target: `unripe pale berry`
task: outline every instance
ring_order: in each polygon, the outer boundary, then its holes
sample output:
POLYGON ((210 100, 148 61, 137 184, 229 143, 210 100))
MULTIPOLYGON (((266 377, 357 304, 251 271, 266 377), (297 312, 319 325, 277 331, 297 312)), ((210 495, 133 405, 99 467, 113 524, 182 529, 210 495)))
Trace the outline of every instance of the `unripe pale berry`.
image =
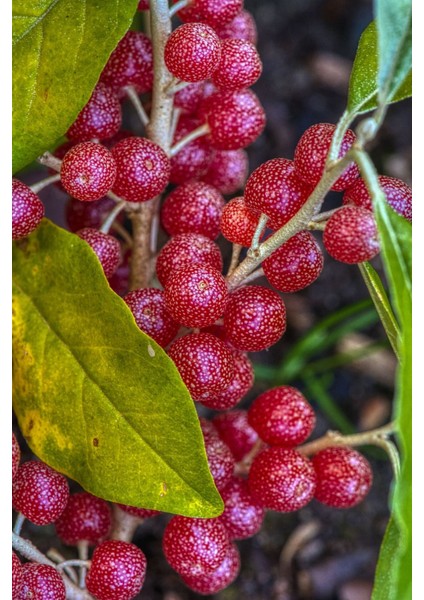
POLYGON ((224 237, 233 243, 246 247, 250 247, 252 239, 258 225, 259 219, 259 215, 251 211, 247 206, 243 196, 232 199, 227 203, 222 211, 220 225, 221 231, 224 237))
POLYGON ((347 205, 338 210, 331 216, 326 225, 323 236, 323 244, 328 253, 335 259, 342 262, 350 264, 360 263, 371 259, 378 254, 380 250, 377 227, 374 217, 372 212, 360 207, 353 205, 347 205))
POLYGON ((317 477, 311 461, 295 450, 278 447, 273 447, 262 451, 254 459, 250 468, 248 479, 249 489, 254 499, 266 508, 280 512, 289 512, 299 510, 311 501, 314 495, 317 477))
POLYGON ((262 264, 265 275, 272 286, 281 291, 286 293, 299 291, 313 283, 318 277, 322 271, 324 259, 320 248, 312 233, 305 231, 301 231, 293 236, 270 255, 262 264))
POLYGON ((15 510, 22 513, 28 520, 37 525, 45 525, 55 522, 65 509, 69 496, 69 486, 65 477, 42 462, 34 461, 29 461, 21 464, 13 481, 12 502, 15 510))
POLYGON ((163 347, 167 346, 173 339, 177 333, 180 326, 172 317, 165 305, 165 295, 163 291, 155 288, 144 288, 131 291, 123 299, 129 307, 139 328, 153 338, 157 343, 163 347))
POLYGON ((111 512, 109 506, 105 501, 86 492, 81 492, 70 495, 68 502, 63 512, 55 524, 57 534, 62 541, 68 545, 77 545, 79 542, 84 541, 92 545, 99 543, 101 539, 106 537, 111 527, 111 512))
POLYGON ((132 600, 140 591, 144 582, 146 571, 146 559, 144 553, 134 544, 118 540, 107 540, 95 548, 91 562, 91 566, 87 574, 86 581, 87 590, 98 600, 132 600))
POLYGON ((186 576, 181 577, 185 584, 192 590, 199 594, 206 595, 215 594, 229 586, 236 578, 240 570, 240 555, 237 546, 233 543, 231 543, 225 557, 219 566, 211 574, 205 574, 186 576))
MULTIPOLYGON (((295 150, 294 159, 294 164, 297 176, 309 185, 314 187, 321 178, 324 172, 325 165, 332 139, 336 126, 332 124, 324 123, 319 123, 308 128, 300 138, 295 150)), ((335 191, 342 191, 351 186, 359 175, 359 171, 357 165, 351 162, 346 169, 333 185, 331 189, 335 191)), ((356 137, 352 130, 348 129, 345 134, 339 151, 338 158, 340 158, 346 154, 356 139, 356 137)))
POLYGON ((268 444, 287 447, 294 447, 303 443, 310 435, 315 425, 315 415, 311 406, 301 392, 292 386, 281 386, 266 391, 257 397, 248 410, 248 417, 249 423, 256 431, 261 439, 268 444))
POLYGON ((167 196, 161 210, 161 223, 167 233, 172 236, 182 233, 199 233, 214 240, 218 237, 220 229, 220 217, 225 204, 224 199, 219 191, 212 186, 202 182, 189 182, 178 187, 167 196))
POLYGON ((214 84, 219 88, 226 90, 238 90, 249 87, 255 83, 262 73, 262 63, 255 47, 251 42, 239 39, 228 39, 221 42, 221 58, 217 68, 211 78, 214 84))
POLYGON ((228 551, 230 543, 225 527, 215 519, 188 518, 181 516, 174 516, 166 526, 163 537, 163 549, 166 559, 173 569, 183 576, 196 576, 211 573, 217 569, 224 559, 228 551))
POLYGON ((17 599, 20 600, 32 599, 49 600, 65 600, 66 596, 66 589, 62 578, 58 571, 53 566, 29 562, 22 565, 22 574, 21 583, 17 599))
POLYGON ((65 155, 62 161, 60 173, 61 182, 65 190, 72 196, 82 201, 91 201, 98 200, 107 194, 111 189, 114 184, 117 172, 117 166, 114 158, 111 153, 104 145, 88 141, 73 146, 65 155))
POLYGON ((371 466, 364 456, 355 450, 347 447, 330 447, 316 453, 311 460, 317 476, 317 484, 315 492, 315 498, 324 504, 336 508, 350 508, 360 503, 369 492, 373 480, 371 466))
POLYGON ((263 213, 268 216, 267 225, 272 229, 278 229, 286 224, 301 208, 313 190, 296 176, 293 161, 283 158, 276 158, 268 161, 255 169, 248 179, 246 185, 244 195, 245 202, 249 209, 255 212, 263 213))
POLYGON ((214 410, 227 410, 236 406, 253 386, 254 380, 254 373, 252 363, 244 353, 233 349, 232 353, 234 358, 234 369, 233 378, 230 384, 219 394, 210 398, 203 400, 202 404, 207 407, 214 410))
POLYGON ((76 232, 79 237, 88 243, 97 256, 107 278, 111 277, 118 267, 121 261, 121 251, 119 241, 111 235, 102 232, 93 228, 84 228, 76 232))
POLYGON ((272 290, 258 286, 246 286, 230 294, 224 314, 224 326, 228 340, 234 347, 247 352, 261 351, 275 344, 282 336, 286 328, 286 313, 284 303, 278 294, 272 290))
POLYGON ((117 172, 116 179, 112 189, 115 194, 130 202, 141 202, 149 200, 162 192, 165 188, 169 181, 171 167, 169 159, 160 146, 148 139, 134 136, 120 141, 112 148, 112 154, 116 162, 117 172))
POLYGON ((238 539, 245 539, 253 536, 260 530, 265 514, 265 509, 253 499, 246 480, 234 476, 221 493, 225 506, 224 512, 217 518, 225 527, 231 540, 238 539))
MULTIPOLYGON (((202 177, 207 171, 210 161, 212 151, 209 143, 206 137, 202 136, 188 143, 175 155, 171 157, 171 166, 170 183, 183 184, 192 180, 196 180, 202 177)), ((178 123, 174 137, 173 144, 175 144, 198 127, 202 123, 197 119, 181 116, 178 123)))
POLYGON ((13 480, 18 470, 21 457, 21 453, 20 449, 19 444, 14 433, 12 431, 12 478, 13 480))
POLYGON ((202 176, 202 180, 218 189, 223 195, 229 195, 234 193, 244 187, 248 173, 248 157, 246 151, 242 149, 232 150, 219 150, 215 149, 212 153, 211 158, 207 172, 202 176))
POLYGON ((222 25, 219 23, 215 29, 218 35, 222 39, 242 39, 250 42, 256 45, 257 41, 257 29, 255 21, 251 13, 246 10, 243 10, 237 14, 232 21, 222 25))
POLYGON ((121 126, 122 120, 122 116, 121 105, 118 98, 111 89, 104 84, 100 82, 95 88, 89 100, 67 132, 67 136, 71 141, 76 143, 88 141, 94 138, 100 139, 109 138, 117 134, 121 126))
POLYGON ((258 435, 248 422, 247 411, 238 409, 219 414, 214 417, 212 422, 221 438, 228 446, 232 452, 236 460, 239 461, 243 459, 245 455, 249 453, 258 439, 258 435))
MULTIPOLYGON (((399 214, 406 218, 407 220, 412 221, 412 191, 410 187, 400 179, 380 175, 378 178, 379 184, 386 196, 388 204, 399 214)), ((351 187, 346 190, 343 196, 343 204, 347 204, 351 203, 371 211, 373 210, 372 199, 365 182, 362 178, 358 178, 351 187)))
POLYGON ((221 46, 219 38, 213 29, 204 23, 188 23, 180 26, 171 33, 165 45, 164 56, 165 63, 168 69, 174 76, 183 81, 192 82, 202 81, 209 78, 218 65, 221 55, 221 46))
POLYGON ((44 206, 39 198, 30 188, 20 181, 13 178, 12 181, 12 239, 15 240, 25 237, 35 230, 44 216, 44 206))

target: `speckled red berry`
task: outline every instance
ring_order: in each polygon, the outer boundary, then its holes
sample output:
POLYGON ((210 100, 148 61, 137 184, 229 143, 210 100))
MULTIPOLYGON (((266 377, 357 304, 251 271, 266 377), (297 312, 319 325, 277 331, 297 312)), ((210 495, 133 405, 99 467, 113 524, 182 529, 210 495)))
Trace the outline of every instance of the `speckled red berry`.
POLYGON ((163 347, 167 346, 173 339, 177 333, 180 326, 172 317, 165 305, 165 295, 163 291, 155 288, 146 288, 130 291, 123 299, 129 307, 139 328, 153 338, 157 343, 163 347))
POLYGON ((188 23, 180 26, 171 33, 165 45, 164 56, 165 63, 168 69, 174 76, 183 81, 192 82, 202 81, 208 78, 216 68, 219 62, 221 55, 221 46, 219 38, 213 29, 204 23, 188 23))
POLYGON ((218 35, 222 39, 242 39, 250 42, 256 45, 257 41, 257 30, 256 23, 251 13, 246 10, 243 10, 237 14, 232 21, 222 25, 219 23, 215 29, 218 35))
POLYGON ((211 158, 207 172, 202 176, 202 180, 218 189, 223 195, 229 195, 234 193, 244 187, 248 173, 248 157, 246 151, 242 149, 232 150, 219 150, 215 149, 212 153, 211 158))
MULTIPOLYGON (((178 153, 171 157, 171 166, 170 183, 183 184, 189 181, 201 178, 207 171, 210 161, 212 151, 206 137, 202 136, 186 144, 178 153)), ((198 127, 201 123, 199 120, 188 117, 181 116, 178 123, 173 142, 175 144, 198 127)))
POLYGON ((166 559, 173 569, 183 576, 196 576, 211 573, 217 569, 224 559, 228 551, 230 543, 226 529, 215 519, 188 518, 181 516, 174 516, 166 526, 163 537, 163 549, 166 559))
POLYGON ((159 515, 160 511, 149 509, 135 507, 127 505, 117 504, 118 507, 125 512, 133 516, 143 519, 153 517, 159 515))
MULTIPOLYGON (((295 150, 294 159, 294 164, 296 171, 296 175, 306 183, 314 187, 323 176, 326 161, 335 129, 336 125, 325 123, 319 123, 308 128, 303 134, 299 140, 295 150)), ((359 175, 359 171, 357 165, 351 162, 346 169, 333 185, 331 189, 335 191, 342 191, 351 186, 359 175)), ((338 156, 340 158, 345 155, 355 141, 356 137, 353 131, 349 129, 345 133, 338 156)))
POLYGON ((254 380, 254 375, 253 366, 251 362, 245 354, 237 350, 233 350, 234 364, 234 372, 232 382, 221 393, 202 401, 202 405, 214 410, 227 410, 236 406, 253 386, 254 380))
POLYGON ((81 492, 70 495, 69 499, 64 511, 55 523, 56 531, 59 538, 67 545, 77 545, 80 541, 85 541, 93 545, 98 543, 107 536, 111 526, 111 512, 109 506, 105 501, 86 492, 81 492))
POLYGON ((242 460, 247 453, 251 450, 258 439, 258 435, 248 422, 247 411, 238 409, 216 415, 213 419, 212 422, 221 438, 229 447, 237 461, 242 460))
POLYGON ((264 450, 257 455, 251 465, 248 478, 249 489, 254 499, 266 508, 280 512, 289 512, 299 510, 311 501, 314 495, 316 484, 316 474, 311 461, 295 450, 278 447, 273 447, 264 450))
POLYGON ((36 229, 44 216, 44 206, 39 198, 30 188, 20 181, 16 179, 12 179, 12 239, 15 240, 25 237, 36 229))
POLYGON ((380 249, 378 235, 377 226, 372 212, 360 207, 353 205, 348 205, 336 211, 331 217, 326 224, 323 236, 323 244, 328 253, 335 259, 344 263, 353 264, 364 262, 369 260, 378 254, 380 249))
POLYGON ((120 245, 117 239, 110 235, 93 228, 84 228, 76 232, 76 233, 80 238, 87 242, 95 253, 103 269, 104 273, 107 278, 111 277, 116 270, 121 261, 121 252, 120 245))
POLYGON ((209 428, 209 422, 205 427, 205 419, 201 419, 201 426, 203 434, 209 469, 216 485, 217 489, 221 491, 225 488, 232 478, 235 465, 235 461, 231 451, 222 439, 218 435, 215 428, 209 428))
POLYGON ((185 584, 192 590, 201 595, 206 595, 215 594, 228 587, 236 578, 240 570, 240 555, 237 546, 233 543, 231 543, 225 557, 219 566, 210 574, 183 576, 182 578, 185 584))
POLYGON ((140 591, 144 582, 146 571, 146 558, 142 551, 134 544, 118 540, 107 540, 95 548, 91 562, 91 566, 87 574, 86 581, 87 590, 98 600, 132 600, 140 591))
POLYGON ((232 20, 243 8, 243 0, 192 0, 188 6, 177 12, 182 21, 187 22, 202 21, 214 27, 220 24, 224 24, 232 20))
MULTIPOLYGON (((65 206, 65 217, 70 231, 75 232, 86 227, 96 228, 100 228, 104 221, 116 204, 114 200, 108 197, 104 197, 96 201, 88 202, 81 201, 70 197, 65 206)), ((117 218, 122 219, 121 214, 117 218)))
POLYGON ((66 596, 66 589, 62 578, 58 571, 52 566, 37 563, 29 562, 22 565, 22 573, 21 584, 17 598, 17 600, 35 599, 46 600, 65 600, 66 596))
POLYGON ((121 262, 111 277, 108 278, 108 282, 112 290, 121 297, 128 293, 129 289, 130 266, 129 261, 131 257, 131 250, 128 249, 124 254, 121 262))
POLYGON ((234 370, 234 359, 226 344, 211 334, 207 333, 192 333, 180 338, 173 342, 168 352, 169 356, 174 362, 193 399, 199 401, 219 393, 229 385, 232 379, 234 370))
POLYGON ((200 103, 203 98, 205 85, 204 81, 190 83, 174 94, 174 107, 181 109, 185 113, 193 115, 199 107, 200 103))
POLYGON ((114 184, 117 172, 117 166, 114 158, 109 150, 100 144, 88 141, 75 145, 67 152, 62 161, 60 173, 61 182, 65 190, 72 196, 82 201, 91 201, 98 200, 107 194, 111 189, 114 184))
POLYGON ((89 100, 67 132, 67 137, 72 141, 76 143, 92 140, 94 138, 100 139, 109 138, 115 135, 119 131, 122 121, 122 116, 121 105, 118 98, 111 89, 102 83, 98 83, 93 92, 89 100))
POLYGON ((312 463, 316 472, 317 482, 315 493, 315 498, 324 504, 336 508, 350 508, 360 503, 369 492, 373 479, 371 466, 364 456, 355 450, 347 447, 329 447, 315 454, 312 459, 312 463))
POLYGON ((227 485, 221 492, 221 496, 224 502, 225 506, 224 512, 217 518, 225 527, 231 540, 244 539, 254 536, 260 529, 265 515, 265 509, 254 500, 251 494, 246 480, 234 476, 227 485))
POLYGON ((167 233, 172 236, 182 233, 198 233, 215 240, 219 234, 221 213, 225 204, 224 199, 219 191, 214 187, 202 182, 189 182, 178 187, 167 196, 161 210, 161 223, 167 233))
POLYGON ((294 447, 303 443, 310 435, 315 425, 315 415, 311 406, 301 392, 292 386, 281 386, 266 391, 257 397, 248 410, 248 422, 256 431, 261 439, 268 444, 287 447, 294 447))
POLYGON ((324 259, 320 248, 312 233, 305 231, 301 231, 292 237, 271 254, 268 258, 263 261, 262 265, 265 275, 272 286, 278 290, 286 293, 299 291, 313 283, 318 277, 322 271, 324 259))
POLYGON ((12 600, 16 600, 19 596, 22 580, 23 573, 22 572, 22 565, 16 553, 12 549, 12 600))
POLYGON ((211 79, 217 87, 226 90, 238 90, 249 87, 255 83, 262 73, 262 63, 255 46, 250 42, 239 39, 228 39, 221 42, 221 58, 217 68, 212 75, 211 79))
POLYGON ((171 274, 179 268, 196 264, 208 265, 221 272, 223 264, 222 257, 219 247, 211 240, 203 235, 191 233, 177 235, 169 240, 162 248, 157 258, 156 267, 157 275, 161 284, 165 286, 171 274))
POLYGON ((12 431, 12 478, 13 480, 18 470, 21 457, 21 453, 20 449, 19 444, 14 433, 12 431))
POLYGON ((264 110, 259 100, 253 91, 249 89, 244 89, 233 92, 217 92, 210 99, 206 118, 210 129, 210 137, 211 143, 214 148, 225 150, 233 150, 243 148, 249 145, 257 139, 264 129, 266 120, 264 110))
POLYGON ((13 481, 12 502, 15 510, 22 513, 28 520, 37 525, 45 525, 55 522, 65 509, 69 496, 69 486, 65 477, 42 462, 34 461, 29 461, 21 464, 13 481))
POLYGON ((151 40, 143 33, 138 31, 129 30, 121 40, 118 45, 112 53, 100 77, 100 81, 109 86, 117 92, 126 86, 134 86, 139 93, 143 93, 151 90, 153 83, 153 53, 151 40))
POLYGON ((247 181, 244 194, 245 201, 250 210, 266 214, 269 218, 267 225, 272 229, 278 229, 286 224, 298 211, 303 205, 312 191, 310 187, 303 182, 296 176, 293 161, 283 158, 276 158, 266 162, 253 171, 247 181))
POLYGON ((220 226, 222 234, 225 238, 233 243, 246 247, 250 247, 254 233, 258 225, 259 217, 258 213, 254 213, 247 207, 243 195, 232 199, 225 206, 222 212, 221 217, 220 226))
POLYGON ((133 136, 120 141, 112 149, 112 154, 116 162, 117 170, 116 179, 112 189, 117 195, 130 202, 141 202, 146 201, 161 193, 169 182, 170 172, 170 163, 169 159, 161 147, 146 138, 133 136))
POLYGON ((286 313, 284 303, 278 294, 272 290, 258 286, 246 286, 230 294, 224 314, 224 325, 227 337, 230 343, 240 350, 251 352, 264 350, 277 342, 285 332, 286 326, 286 313))
MULTIPOLYGON (((399 214, 408 220, 412 222, 412 190, 406 183, 399 179, 386 176, 379 176, 378 178, 380 187, 382 188, 386 196, 388 204, 399 214)), ((372 199, 365 182, 362 178, 358 178, 351 187, 344 192, 343 199, 343 203, 346 204, 352 203, 371 211, 373 210, 372 199)))

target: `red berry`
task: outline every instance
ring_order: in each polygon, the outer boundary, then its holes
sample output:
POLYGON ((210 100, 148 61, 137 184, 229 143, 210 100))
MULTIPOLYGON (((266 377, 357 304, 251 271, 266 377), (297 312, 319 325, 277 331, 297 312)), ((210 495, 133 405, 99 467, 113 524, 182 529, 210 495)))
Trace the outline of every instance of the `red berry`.
MULTIPOLYGON (((323 175, 326 161, 335 129, 335 125, 326 123, 321 123, 312 126, 305 131, 299 140, 295 150, 294 159, 294 165, 296 170, 296 174, 301 180, 314 187, 319 181, 323 175)), ((352 162, 346 169, 333 185, 331 189, 335 191, 342 191, 351 186, 359 175, 359 171, 357 165, 352 162)), ((353 132, 349 128, 345 133, 338 156, 340 158, 345 155, 357 138, 353 132)))
POLYGON ((52 566, 37 563, 29 562, 22 565, 22 573, 21 584, 17 600, 33 599, 48 600, 66 600, 66 589, 62 578, 58 571, 52 566))
POLYGON ((119 242, 114 237, 93 228, 85 228, 75 232, 79 237, 88 243, 97 256, 107 278, 111 277, 116 270, 121 261, 121 251, 119 242))
POLYGON ((235 350, 232 351, 234 359, 234 371, 233 378, 228 387, 223 390, 220 394, 202 401, 203 405, 214 410, 226 410, 232 408, 237 405, 253 386, 254 380, 254 375, 253 366, 251 362, 244 353, 235 350))
POLYGON ((199 401, 217 394, 227 387, 232 380, 234 369, 234 359, 226 344, 214 336, 208 333, 192 333, 180 338, 173 342, 168 352, 169 356, 174 362, 193 399, 199 401))
POLYGON ((211 240, 203 235, 190 233, 176 235, 163 246, 157 258, 156 269, 158 278, 161 284, 165 286, 170 276, 176 269, 196 264, 204 265, 208 265, 219 271, 222 270, 223 263, 221 253, 219 247, 211 240))
POLYGON ((138 31, 129 30, 121 40, 118 45, 112 53, 100 77, 100 81, 109 86, 116 92, 126 86, 134 86, 139 93, 143 93, 151 90, 153 83, 153 53, 151 40, 143 33, 138 31))
POLYGON ((255 46, 250 42, 239 39, 228 39, 221 42, 221 58, 217 68, 211 78, 214 84, 218 87, 227 90, 238 90, 249 87, 255 83, 262 73, 262 63, 255 46))
POLYGON ((224 314, 224 325, 227 338, 232 345, 240 350, 251 352, 264 350, 277 342, 285 332, 286 326, 286 312, 284 303, 278 294, 272 290, 258 286, 247 286, 230 294, 224 314))
POLYGON ((192 82, 174 94, 174 106, 181 109, 188 114, 194 114, 199 106, 200 103, 203 98, 205 85, 204 80, 199 82, 192 82))
POLYGON ((137 8, 138 12, 139 11, 149 10, 149 0, 139 0, 137 8))
POLYGON ((286 293, 299 291, 310 285, 317 279, 321 272, 323 267, 323 256, 320 247, 312 234, 306 231, 301 231, 292 237, 271 254, 268 258, 263 261, 262 265, 265 275, 272 286, 281 291, 286 293))
POLYGON ((222 562, 212 573, 196 575, 184 576, 182 578, 185 584, 192 590, 199 594, 204 595, 215 594, 229 586, 236 578, 240 570, 240 555, 236 545, 231 543, 225 557, 222 562))
POLYGON ((268 390, 258 396, 248 410, 248 422, 256 431, 261 439, 268 444, 289 447, 294 447, 304 442, 310 435, 315 425, 315 415, 311 406, 301 392, 292 386, 282 386, 268 390))
POLYGON ((36 229, 44 216, 44 206, 39 198, 30 188, 20 181, 16 179, 12 179, 12 239, 15 240, 25 237, 36 229))
POLYGON ((132 313, 139 328, 153 338, 157 343, 163 347, 167 346, 173 339, 176 335, 179 329, 179 325, 172 317, 165 305, 165 295, 163 291, 155 288, 145 288, 131 291, 124 298, 132 313))
POLYGON ((260 530, 265 514, 265 509, 254 500, 251 494, 246 480, 237 477, 233 477, 226 487, 220 492, 225 505, 224 513, 217 518, 225 527, 231 540, 238 539, 245 539, 253 536, 260 530))
POLYGON ((315 493, 315 498, 324 504, 336 508, 350 508, 361 502, 368 493, 373 479, 371 466, 362 454, 348 447, 328 447, 313 456, 312 463, 316 472, 317 482, 315 493))
POLYGON ((117 166, 117 175, 112 191, 124 199, 131 202, 141 202, 146 201, 161 193, 169 182, 170 172, 170 163, 169 159, 161 147, 146 138, 133 136, 120 141, 111 150, 117 166))
POLYGON ((68 545, 77 545, 80 541, 85 541, 93 545, 99 543, 102 538, 106 537, 110 529, 111 523, 111 512, 109 506, 105 501, 86 492, 82 492, 70 495, 65 509, 55 524, 57 534, 62 541, 68 545))
POLYGON ((258 439, 258 435, 248 422, 247 411, 243 410, 232 410, 232 411, 221 413, 215 416, 212 421, 219 435, 228 446, 232 452, 237 462, 241 461, 244 457, 251 450, 258 439))
POLYGON ((86 588, 98 600, 132 600, 140 591, 144 582, 146 571, 146 558, 142 551, 134 544, 118 540, 107 540, 95 548, 91 561, 91 565, 86 578, 86 588))
POLYGON ((228 203, 227 203, 222 211, 220 225, 223 236, 231 242, 246 247, 250 247, 252 239, 258 225, 259 217, 256 212, 254 213, 247 207, 243 196, 234 198, 228 203))
POLYGON ((139 508, 127 505, 117 504, 118 507, 125 512, 133 516, 143 519, 153 517, 159 515, 160 511, 153 510, 151 509, 139 508))
POLYGON ((169 235, 173 236, 182 233, 199 233, 214 240, 219 236, 221 215, 225 202, 220 192, 215 188, 203 182, 189 182, 178 187, 167 196, 161 210, 161 218, 162 226, 169 235))
POLYGON ((245 10, 243 10, 235 16, 233 20, 223 25, 219 24, 215 29, 218 35, 222 39, 242 39, 250 42, 256 45, 257 41, 257 30, 255 21, 251 13, 245 10))
POLYGON ((235 465, 234 458, 231 451, 222 439, 218 435, 214 427, 210 427, 210 423, 204 419, 200 420, 203 434, 209 469, 216 485, 217 489, 221 491, 225 488, 232 478, 235 465))
POLYGON ((21 464, 13 481, 12 500, 14 509, 22 514, 35 525, 45 525, 55 522, 65 509, 69 496, 69 486, 65 477, 42 462, 34 461, 29 461, 21 464))
MULTIPOLYGON (((86 227, 96 228, 100 228, 112 209, 116 206, 116 202, 112 198, 104 197, 96 201, 88 202, 81 201, 70 197, 65 206, 65 217, 70 231, 75 232, 86 227)), ((122 218, 121 216, 117 218, 122 218)))
POLYGON ((255 500, 267 508, 280 512, 289 512, 299 510, 311 501, 314 495, 316 484, 316 475, 311 461, 295 450, 275 447, 264 450, 256 456, 250 468, 248 483, 250 491, 255 500))
POLYGON ((380 249, 376 223, 372 212, 360 207, 353 205, 347 205, 334 213, 328 221, 324 230, 323 239, 324 246, 328 253, 335 259, 344 263, 353 264, 364 262, 369 260, 378 254, 380 249))
MULTIPOLYGON (((202 136, 186 144, 175 156, 171 157, 171 166, 170 183, 183 184, 191 180, 198 179, 207 172, 211 156, 211 148, 206 138, 202 136)), ((174 144, 183 138, 192 131, 196 129, 202 122, 188 117, 180 117, 174 137, 174 144)))
POLYGON ((218 189, 222 194, 229 195, 235 193, 245 185, 248 173, 248 157, 246 151, 242 149, 225 151, 215 149, 212 154, 207 172, 202 176, 202 180, 218 189))
POLYGON ((111 277, 108 278, 109 285, 113 291, 121 297, 128 293, 129 288, 129 284, 130 268, 129 262, 131 255, 131 250, 127 250, 124 255, 121 262, 116 270, 111 277))
MULTIPOLYGON (((412 191, 410 187, 400 179, 386 176, 379 176, 378 178, 380 187, 382 188, 386 196, 389 205, 399 214, 408 220, 412 222, 412 191)), ((343 203, 347 204, 351 203, 371 211, 373 210, 372 199, 365 182, 362 178, 358 178, 351 187, 346 190, 343 196, 343 203)))
POLYGON ((188 23, 180 26, 171 33, 165 45, 164 56, 165 63, 169 71, 177 78, 183 81, 192 82, 202 81, 208 78, 217 67, 221 54, 221 46, 219 38, 213 29, 204 23, 188 23))
POLYGON ((225 527, 215 519, 188 518, 181 516, 174 516, 166 526, 163 537, 163 551, 170 566, 182 576, 197 576, 211 573, 217 569, 227 554, 230 543, 225 527))
POLYGON ((70 195, 82 201, 91 201, 98 200, 107 194, 111 189, 115 181, 117 171, 117 167, 114 158, 109 150, 105 147, 97 143, 91 142, 83 142, 73 147, 67 152, 62 161, 60 173, 62 185, 70 195))
POLYGON ((19 597, 20 590, 22 583, 22 579, 23 575, 22 570, 22 565, 18 557, 12 549, 12 599, 14 600, 19 597))
POLYGON ((77 118, 68 130, 66 135, 74 143, 88 141, 94 138, 102 139, 111 137, 118 133, 121 126, 122 120, 121 106, 118 97, 114 94, 112 90, 102 83, 98 83, 93 92, 88 102, 79 114, 77 118))
POLYGON ((20 449, 19 444, 14 433, 12 431, 12 478, 13 480, 19 468, 19 465, 21 457, 21 453, 20 449))
POLYGON ((299 179, 295 172, 293 161, 282 158, 272 159, 261 165, 251 174, 247 181, 244 196, 246 204, 251 211, 267 214, 269 219, 267 224, 272 229, 278 229, 286 224, 298 211, 304 204, 312 189, 299 179))
POLYGON ((243 0, 192 0, 192 2, 186 10, 186 8, 178 12, 184 22, 185 21, 198 20, 203 21, 214 27, 223 24, 227 23, 233 19, 243 8, 243 0))
POLYGON ((265 126, 265 112, 255 93, 249 89, 244 89, 233 92, 217 92, 210 99, 208 104, 207 121, 210 128, 211 145, 215 148, 225 150, 233 150, 243 148, 251 144, 262 132, 265 126))
POLYGON ((168 278, 165 288, 165 305, 174 320, 190 328, 202 328, 213 324, 223 314, 228 294, 227 286, 224 276, 213 267, 206 265, 193 265, 182 267, 175 272, 168 278))

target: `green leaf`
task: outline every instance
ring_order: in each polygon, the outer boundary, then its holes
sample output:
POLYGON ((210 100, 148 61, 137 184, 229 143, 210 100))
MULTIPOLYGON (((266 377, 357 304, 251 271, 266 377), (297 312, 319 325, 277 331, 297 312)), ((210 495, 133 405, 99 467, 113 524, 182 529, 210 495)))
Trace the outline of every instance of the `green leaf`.
POLYGON ((411 69, 412 63, 412 0, 374 0, 374 10, 378 36, 378 48, 379 62, 378 73, 379 103, 384 104, 398 89, 411 69))
POLYGON ((12 84, 13 98, 13 172, 19 170, 36 158, 39 154, 52 147, 67 130, 90 97, 92 91, 109 56, 130 25, 137 6, 137 0, 86 0, 79 2, 72 0, 13 0, 13 80, 12 84))
POLYGON ((386 332, 387 336, 396 355, 399 359, 399 350, 398 348, 400 336, 399 326, 394 315, 381 280, 378 274, 370 264, 365 262, 358 265, 367 287, 386 332))
MULTIPOLYGON (((347 110, 352 119, 354 115, 359 114, 373 110, 377 108, 379 104, 378 93, 378 76, 379 70, 378 49, 377 30, 374 20, 364 31, 360 39, 350 78, 349 86, 347 110)), ((386 99, 386 102, 396 102, 411 96, 412 94, 412 72, 411 66, 404 73, 402 78, 397 87, 392 88, 386 99)))
POLYGON ((399 545, 402 537, 396 520, 392 516, 387 526, 380 551, 375 577, 374 590, 373 588, 372 600, 397 600, 398 596, 396 596, 398 587, 399 569, 399 545))
POLYGON ((139 330, 128 307, 110 288, 97 259, 90 247, 76 236, 44 220, 39 228, 26 239, 14 243, 13 260, 14 407, 21 430, 31 448, 40 459, 80 483, 84 489, 107 500, 190 516, 213 517, 222 513, 223 504, 210 475, 201 432, 194 404, 175 367, 162 348, 139 330))

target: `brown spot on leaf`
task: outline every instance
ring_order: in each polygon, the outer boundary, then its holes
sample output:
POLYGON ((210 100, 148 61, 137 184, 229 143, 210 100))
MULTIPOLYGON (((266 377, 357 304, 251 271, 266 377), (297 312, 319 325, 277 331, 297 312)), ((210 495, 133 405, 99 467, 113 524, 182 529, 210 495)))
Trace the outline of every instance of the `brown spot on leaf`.
POLYGON ((93 438, 92 442, 94 447, 98 447, 99 443, 99 442, 98 438, 93 438))

